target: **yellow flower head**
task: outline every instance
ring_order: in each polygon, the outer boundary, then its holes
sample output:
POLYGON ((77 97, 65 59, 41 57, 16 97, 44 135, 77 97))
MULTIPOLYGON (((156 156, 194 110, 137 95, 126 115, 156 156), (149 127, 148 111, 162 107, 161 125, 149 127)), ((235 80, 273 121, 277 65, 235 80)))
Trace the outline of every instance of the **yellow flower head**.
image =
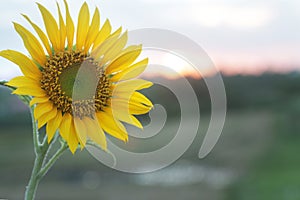
POLYGON ((127 42, 127 32, 122 33, 122 27, 113 32, 109 20, 106 20, 100 29, 100 15, 97 7, 90 22, 89 6, 84 2, 79 12, 76 34, 73 20, 70 14, 67 2, 65 0, 66 15, 64 20, 58 3, 58 22, 44 6, 38 4, 45 26, 46 33, 25 15, 23 15, 35 31, 38 38, 20 24, 14 23, 15 29, 21 37, 31 57, 13 50, 2 50, 0 55, 18 65, 24 75, 12 79, 7 85, 18 88, 12 93, 20 95, 29 95, 33 97, 30 103, 31 107, 35 105, 34 115, 40 129, 45 125, 49 143, 58 129, 60 135, 68 144, 70 150, 74 154, 79 144, 82 149, 88 140, 92 140, 106 150, 106 140, 105 133, 124 141, 128 141, 128 135, 123 122, 142 128, 141 124, 134 116, 149 112, 153 105, 144 95, 137 91, 152 86, 151 82, 140 79, 132 79, 143 72, 148 63, 148 58, 135 63, 142 50, 141 44, 125 47, 127 42))

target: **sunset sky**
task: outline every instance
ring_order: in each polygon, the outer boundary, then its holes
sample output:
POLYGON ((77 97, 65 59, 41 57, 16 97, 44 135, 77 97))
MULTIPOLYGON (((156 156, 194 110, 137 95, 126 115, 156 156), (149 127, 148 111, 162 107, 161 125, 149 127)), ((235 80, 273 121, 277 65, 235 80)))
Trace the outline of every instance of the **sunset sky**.
MULTIPOLYGON (((96 5, 100 8, 102 24, 105 18, 109 18, 114 28, 116 28, 122 25, 125 29, 131 30, 145 28, 160 28, 172 30, 185 35, 196 42, 206 51, 217 67, 227 74, 243 73, 244 74, 258 74, 266 70, 270 71, 283 72, 300 69, 300 14, 299 10, 300 4, 300 0, 254 0, 250 1, 240 0, 146 0, 132 0, 128 1, 112 0, 87 0, 92 11, 96 5)), ((0 29, 1 33, 0 42, 0 49, 16 49, 25 53, 26 52, 19 37, 15 32, 11 21, 16 21, 29 27, 25 21, 19 14, 24 12, 36 22, 42 25, 41 17, 33 0, 10 0, 2 3, 0 10, 0 29)), ((0 79, 8 79, 20 73, 17 67, 0 57, 0 79)), ((70 4, 72 15, 75 17, 83 1, 79 0, 71 0, 70 4)), ((56 12, 56 8, 55 1, 47 0, 37 0, 52 11, 56 12)), ((175 63, 170 56, 163 60, 175 63)), ((181 70, 179 66, 174 70, 184 71, 184 66, 181 70)))

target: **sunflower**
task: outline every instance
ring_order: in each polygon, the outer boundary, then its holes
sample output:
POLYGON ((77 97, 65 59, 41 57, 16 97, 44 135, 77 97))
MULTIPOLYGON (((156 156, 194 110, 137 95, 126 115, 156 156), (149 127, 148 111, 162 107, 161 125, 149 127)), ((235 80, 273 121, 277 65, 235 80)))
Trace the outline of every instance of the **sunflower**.
POLYGON ((79 146, 82 150, 89 140, 97 144, 103 149, 107 150, 106 133, 125 142, 129 139, 124 122, 143 129, 136 116, 150 111, 153 106, 150 100, 138 91, 152 86, 151 82, 135 78, 143 72, 148 63, 148 58, 135 62, 142 50, 142 45, 134 45, 126 47, 127 39, 127 32, 122 32, 122 27, 113 32, 110 22, 106 20, 100 28, 100 16, 98 8, 95 9, 92 19, 90 21, 90 13, 87 3, 83 3, 78 14, 77 32, 75 29, 66 0, 65 2, 66 17, 64 21, 59 4, 57 2, 58 16, 58 22, 53 16, 43 5, 37 3, 45 25, 45 32, 27 16, 23 15, 36 33, 37 37, 20 24, 14 22, 14 28, 22 39, 25 47, 31 56, 27 56, 14 50, 2 50, 0 55, 18 65, 24 76, 15 77, 6 84, 15 87, 14 94, 33 96, 29 106, 34 106, 34 115, 39 129, 45 125, 49 144, 58 130, 60 135, 65 141, 73 154, 79 146))

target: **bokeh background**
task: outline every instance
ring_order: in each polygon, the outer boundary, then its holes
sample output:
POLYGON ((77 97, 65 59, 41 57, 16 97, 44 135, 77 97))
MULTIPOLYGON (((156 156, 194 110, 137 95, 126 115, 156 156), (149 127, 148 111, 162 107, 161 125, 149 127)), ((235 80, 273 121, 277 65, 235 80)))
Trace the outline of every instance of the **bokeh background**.
MULTIPOLYGON (((201 121, 198 134, 193 144, 181 158, 169 167, 152 173, 136 175, 119 172, 105 166, 95 159, 87 151, 77 152, 74 156, 69 152, 65 153, 42 181, 38 190, 37 199, 47 200, 58 199, 103 199, 107 200, 124 199, 169 199, 179 200, 183 199, 196 200, 202 199, 217 200, 278 200, 291 200, 300 199, 300 160, 299 156, 300 140, 300 72, 300 15, 298 11, 300 2, 296 0, 269 0, 261 1, 227 0, 185 0, 142 0, 122 1, 88 0, 91 10, 96 6, 100 7, 102 23, 106 17, 110 19, 115 29, 121 25, 126 29, 131 30, 151 27, 168 29, 184 34, 203 47, 223 76, 228 102, 228 109, 225 126, 219 141, 211 153, 203 159, 199 159, 197 155, 210 120, 210 98, 206 85, 202 78, 190 73, 185 66, 168 59, 175 71, 185 76, 193 87, 197 95, 201 112, 201 121)), ((22 199, 25 188, 30 175, 34 158, 30 118, 29 111, 16 96, 11 95, 9 90, 0 86, 0 199, 22 199)), ((11 0, 2 2, 0 10, 0 49, 15 49, 26 52, 20 39, 13 29, 12 21, 26 23, 19 13, 26 13, 35 21, 42 25, 41 18, 33 0, 11 0)), ((155 103, 164 106, 169 116, 165 128, 144 146, 133 139, 125 146, 138 152, 162 146, 174 135, 180 121, 179 105, 174 96, 167 88, 157 85, 143 92, 155 103)), ((0 80, 7 80, 20 74, 19 68, 0 57, 0 80)), ((164 73, 157 72, 152 74, 144 74, 148 79, 169 82, 180 88, 180 76, 171 77, 164 73)), ((71 12, 75 18, 83 0, 70 1, 71 12)), ((39 0, 43 4, 56 14, 55 1, 39 0)), ((143 124, 149 123, 149 116, 142 116, 143 124)), ((203 73, 207 78, 214 77, 214 73, 203 73)))

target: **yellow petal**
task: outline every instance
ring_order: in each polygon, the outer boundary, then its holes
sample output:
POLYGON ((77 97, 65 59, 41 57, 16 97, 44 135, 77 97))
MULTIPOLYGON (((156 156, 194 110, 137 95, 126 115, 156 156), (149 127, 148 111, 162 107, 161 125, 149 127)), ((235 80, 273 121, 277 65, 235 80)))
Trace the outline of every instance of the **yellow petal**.
POLYGON ((6 85, 16 87, 26 87, 30 88, 30 87, 34 88, 38 86, 39 88, 40 86, 40 82, 37 80, 35 80, 29 77, 23 76, 19 76, 17 77, 16 77, 12 79, 7 83, 6 84, 6 85))
POLYGON ((128 140, 128 136, 125 128, 113 115, 111 109, 111 108, 107 107, 104 111, 98 112, 96 114, 97 117, 101 127, 105 130, 104 131, 113 136, 121 140, 126 141, 128 140))
POLYGON ((50 45, 47 37, 43 31, 34 23, 30 20, 28 16, 24 15, 23 16, 31 25, 39 36, 43 44, 47 51, 48 55, 52 55, 52 53, 50 45))
POLYGON ((64 115, 63 115, 61 123, 59 128, 61 137, 65 140, 68 141, 69 136, 72 122, 72 115, 68 113, 64 113, 64 115))
POLYGON ((98 8, 96 8, 93 16, 91 24, 89 28, 89 29, 85 42, 84 48, 84 52, 87 53, 90 48, 92 44, 95 40, 99 31, 100 25, 100 16, 98 8))
POLYGON ((24 75, 32 78, 37 80, 40 79, 41 75, 41 71, 38 68, 33 62, 33 61, 28 58, 28 57, 21 53, 13 50, 4 50, 0 52, 0 56, 1 56, 5 58, 18 65, 20 69, 24 75))
POLYGON ((140 103, 145 105, 149 107, 153 107, 153 105, 151 101, 149 99, 139 92, 133 92, 135 93, 130 93, 126 94, 126 93, 115 94, 117 98, 113 98, 116 99, 120 99, 130 102, 128 101, 133 102, 140 103))
POLYGON ((121 82, 120 82, 114 86, 116 87, 113 90, 113 96, 114 94, 125 93, 132 93, 136 90, 139 90, 151 87, 153 84, 152 82, 141 79, 132 79, 134 80, 129 80, 121 82))
POLYGON ((72 153, 73 154, 74 154, 78 147, 79 143, 77 136, 76 130, 75 129, 74 122, 72 119, 72 123, 71 123, 69 136, 67 141, 69 146, 69 148, 72 153))
POLYGON ((145 59, 137 63, 132 65, 126 69, 118 73, 111 78, 112 83, 113 82, 116 82, 122 80, 126 80, 134 78, 138 76, 144 71, 148 64, 148 58, 145 59))
POLYGON ((139 115, 147 113, 152 109, 152 106, 148 106, 144 105, 139 102, 137 102, 129 100, 118 99, 114 99, 112 103, 112 109, 117 110, 118 110, 135 115, 139 115))
POLYGON ((35 108, 34 111, 34 115, 35 119, 37 119, 46 113, 50 112, 51 111, 53 107, 53 103, 49 101, 47 102, 38 104, 35 108))
POLYGON ((48 122, 46 127, 46 131, 48 138, 48 143, 50 143, 54 136, 56 131, 59 127, 62 121, 62 113, 59 111, 57 111, 57 113, 55 117, 48 122))
MULTIPOLYGON (((106 51, 113 48, 113 45, 116 44, 122 31, 122 27, 121 27, 115 31, 111 34, 106 36, 107 37, 103 37, 103 41, 102 39, 101 44, 98 44, 98 47, 95 48, 95 51, 97 51, 99 55, 100 56, 93 57, 96 59, 102 55, 104 55, 106 51), (99 51, 100 49, 100 53, 99 51), (97 49, 99 50, 96 50, 97 49)), ((127 43, 127 33, 126 33, 124 38, 122 38, 126 40, 127 43)), ((111 28, 110 26, 110 30, 111 32, 111 28)), ((105 28, 104 26, 102 29, 105 28)), ((105 25, 106 24, 102 25, 105 26, 105 25)), ((101 29, 100 33, 102 31, 101 29)), ((94 47, 93 50, 94 52, 94 47)), ((106 33, 108 33, 107 31, 106 33)), ((93 52, 92 53, 93 55, 93 52)))
POLYGON ((81 144, 81 148, 84 148, 85 145, 87 140, 87 129, 86 125, 83 120, 77 117, 74 118, 74 123, 75 129, 77 133, 77 136, 81 144))
POLYGON ((23 95, 27 95, 39 97, 43 97, 47 95, 46 94, 44 90, 38 87, 33 87, 35 88, 29 87, 20 87, 18 88, 12 92, 12 94, 23 95))
POLYGON ((80 50, 82 49, 89 29, 89 21, 90 19, 88 6, 86 2, 82 5, 82 6, 79 13, 78 19, 77 32, 76 43, 76 47, 79 51, 80 50))
POLYGON ((49 97, 45 96, 46 97, 34 97, 30 102, 30 106, 31 106, 37 103, 44 103, 48 101, 49 101, 49 97))
POLYGON ((38 129, 39 129, 43 126, 49 121, 55 117, 57 113, 57 109, 55 108, 52 109, 52 110, 47 113, 44 114, 36 120, 38 120, 38 129))
POLYGON ((140 115, 148 113, 152 108, 153 107, 150 107, 142 105, 129 103, 129 112, 134 115, 140 115))
POLYGON ((141 49, 137 49, 137 50, 132 51, 124 54, 119 57, 115 60, 108 66, 106 70, 107 74, 111 74, 118 71, 123 69, 126 68, 133 63, 140 54, 141 53, 141 49))
POLYGON ((110 48, 103 54, 104 56, 101 61, 101 64, 99 65, 103 64, 107 63, 107 62, 112 60, 116 58, 116 57, 121 51, 125 46, 127 42, 128 38, 127 31, 113 44, 114 45, 110 48))
POLYGON ((92 119, 88 117, 84 118, 84 123, 86 124, 87 130, 88 135, 91 140, 100 146, 103 150, 107 150, 107 146, 106 139, 104 132, 100 126, 100 124, 94 119, 92 119))
POLYGON ((142 94, 138 92, 136 92, 130 97, 130 101, 137 102, 139 102, 149 107, 153 107, 153 105, 151 101, 145 96, 142 94))
POLYGON ((138 50, 142 50, 142 45, 141 44, 139 45, 131 45, 122 50, 118 56, 116 58, 120 57, 120 56, 133 51, 138 50))
POLYGON ((65 5, 66 9, 66 30, 68 45, 68 49, 71 50, 73 46, 74 33, 75 27, 74 29, 74 24, 70 14, 68 5, 66 0, 64 0, 65 5))
POLYGON ((129 124, 133 125, 141 129, 143 129, 143 128, 142 124, 138 121, 136 117, 135 117, 129 113, 129 110, 125 111, 118 110, 114 109, 112 109, 113 112, 113 116, 123 122, 125 122, 129 124))
POLYGON ((102 57, 108 50, 113 48, 114 44, 118 41, 118 37, 117 36, 115 37, 106 39, 104 42, 91 52, 91 57, 92 57, 98 62, 100 61, 102 57))
POLYGON ((92 50, 96 49, 100 44, 101 46, 102 42, 106 40, 109 35, 110 35, 111 31, 112 28, 110 23, 108 19, 107 19, 101 29, 97 35, 96 40, 95 38, 94 44, 92 50))
POLYGON ((113 110, 117 110, 128 113, 136 115, 144 114, 148 112, 152 109, 153 105, 151 101, 141 93, 132 91, 130 93, 129 90, 126 94, 126 92, 119 92, 121 93, 115 92, 113 93, 113 97, 111 101, 111 106, 113 110))
POLYGON ((117 30, 110 35, 109 36, 108 38, 119 37, 119 35, 120 35, 122 31, 122 27, 119 27, 117 30))
POLYGON ((40 43, 35 36, 31 33, 25 28, 19 24, 15 23, 14 24, 15 29, 21 37, 24 43, 24 45, 34 60, 37 61, 43 67, 46 62, 46 57, 43 48, 40 43))
POLYGON ((58 2, 57 5, 59 15, 59 19, 60 35, 60 43, 59 50, 63 51, 65 47, 66 33, 66 26, 63 19, 60 8, 58 2))
POLYGON ((51 43, 55 51, 59 51, 60 47, 60 34, 57 23, 55 19, 52 15, 45 7, 38 3, 37 2, 40 11, 42 15, 46 30, 51 43))

